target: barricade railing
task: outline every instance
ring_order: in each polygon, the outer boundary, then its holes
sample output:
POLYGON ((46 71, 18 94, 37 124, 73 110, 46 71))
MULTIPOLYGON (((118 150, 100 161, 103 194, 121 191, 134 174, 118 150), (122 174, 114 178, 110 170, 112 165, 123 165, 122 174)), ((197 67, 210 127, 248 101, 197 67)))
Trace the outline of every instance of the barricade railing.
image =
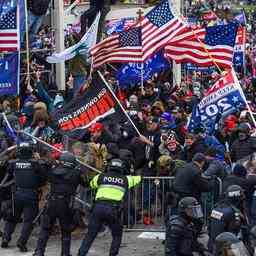
MULTIPOLYGON (((163 232, 165 229, 165 218, 168 208, 168 202, 170 202, 169 192, 172 192, 172 188, 175 177, 144 177, 141 185, 138 186, 127 193, 123 202, 123 209, 122 220, 124 225, 125 231, 138 231, 144 232, 148 231, 155 232, 163 232)), ((204 225, 207 226, 209 221, 210 214, 222 191, 222 183, 221 179, 217 178, 213 192, 203 193, 201 202, 204 215, 204 225)), ((89 190, 87 190, 80 195, 87 203, 93 203, 94 194, 89 190)), ((175 205, 172 210, 176 208, 175 205)))
POLYGON ((172 191, 173 182, 176 177, 144 177, 141 185, 132 190, 127 193, 127 197, 124 201, 123 222, 125 226, 127 231, 164 231, 164 223, 165 215, 167 210, 166 197, 169 194, 167 193, 172 191))
MULTIPOLYGON (((123 214, 122 218, 126 231, 163 231, 165 228, 165 218, 168 205, 174 205, 175 197, 171 193, 173 190, 173 184, 175 177, 158 176, 160 177, 143 177, 143 180, 141 184, 135 188, 126 193, 123 203, 123 214)), ((201 203, 204 214, 204 224, 208 225, 209 216, 214 206, 222 193, 222 180, 216 176, 215 179, 214 189, 210 192, 206 193, 202 193, 201 203)), ((65 135, 63 139, 64 149, 75 154, 82 152, 81 159, 94 167, 95 160, 87 143, 82 143, 71 139, 65 135)), ((93 202, 94 194, 89 191, 81 192, 82 200, 83 200, 89 203, 93 202)), ((175 213, 177 209, 174 206, 172 213, 175 213)), ((91 178, 96 173, 91 173, 91 178)))

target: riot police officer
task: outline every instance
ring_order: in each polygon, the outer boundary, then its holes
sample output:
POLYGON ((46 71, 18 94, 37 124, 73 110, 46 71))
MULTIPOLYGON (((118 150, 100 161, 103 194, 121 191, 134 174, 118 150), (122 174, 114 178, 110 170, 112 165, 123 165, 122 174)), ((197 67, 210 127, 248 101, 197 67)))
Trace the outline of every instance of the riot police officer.
POLYGON ((243 190, 240 186, 236 185, 232 185, 227 188, 225 195, 225 199, 219 202, 216 206, 212 211, 210 216, 209 235, 210 236, 209 243, 209 250, 212 251, 214 242, 214 240, 220 233, 225 232, 230 232, 236 235, 241 235, 242 240, 246 238, 242 228, 242 226, 247 226, 247 219, 244 210, 244 200, 245 198, 243 190))
POLYGON ((227 256, 225 255, 232 256, 250 256, 249 252, 248 251, 242 241, 239 240, 233 233, 227 232, 223 232, 216 237, 215 243, 214 256, 227 256))
POLYGON ((12 202, 10 206, 6 215, 6 219, 2 241, 1 248, 7 248, 8 244, 11 240, 11 237, 15 229, 16 225, 20 220, 22 213, 23 215, 23 224, 21 234, 19 239, 17 245, 21 252, 26 252, 27 250, 26 244, 29 238, 33 228, 33 219, 37 216, 38 210, 39 188, 44 185, 46 180, 46 176, 45 176, 48 166, 44 161, 33 159, 33 150, 32 146, 28 143, 21 143, 17 148, 17 160, 10 160, 8 163, 8 170, 10 177, 13 177, 15 182, 15 187, 12 191, 12 202))
POLYGON ((169 216, 169 219, 166 224, 166 229, 165 252, 165 256, 192 256, 194 251, 199 251, 203 254, 203 249, 201 245, 197 241, 198 231, 194 223, 203 218, 203 214, 202 211, 201 206, 195 198, 191 197, 185 197, 181 199, 178 205, 178 215, 169 216))
POLYGON ((119 250, 122 238, 122 226, 120 216, 122 209, 122 202, 127 191, 131 188, 137 185, 141 182, 141 176, 125 176, 124 173, 129 173, 129 167, 126 163, 119 159, 112 159, 109 163, 107 167, 107 173, 98 175, 94 177, 90 184, 91 188, 97 190, 95 198, 95 204, 91 216, 88 227, 88 232, 81 245, 78 255, 81 256, 86 256, 92 244, 98 233, 101 229, 103 223, 108 225, 112 232, 112 242, 110 250, 110 256, 114 256, 118 255, 119 250))
POLYGON ((45 211, 42 218, 41 228, 37 245, 34 255, 37 256, 43 256, 45 251, 46 245, 50 235, 51 228, 54 224, 57 218, 58 219, 61 227, 62 241, 62 249, 61 256, 70 256, 71 237, 73 213, 73 203, 76 190, 79 184, 85 186, 85 181, 80 169, 76 168, 76 159, 71 153, 66 152, 61 155, 60 160, 61 164, 50 171, 48 176, 48 180, 50 184, 50 192, 48 201, 45 207, 45 211))

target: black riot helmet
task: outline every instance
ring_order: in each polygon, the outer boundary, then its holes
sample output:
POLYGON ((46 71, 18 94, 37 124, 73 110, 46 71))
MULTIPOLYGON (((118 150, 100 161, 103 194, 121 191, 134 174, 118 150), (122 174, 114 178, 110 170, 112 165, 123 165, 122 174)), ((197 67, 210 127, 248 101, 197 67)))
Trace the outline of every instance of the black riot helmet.
POLYGON ((60 157, 59 159, 61 163, 62 163, 64 167, 73 168, 76 166, 76 159, 74 155, 68 152, 63 152, 60 157))
POLYGON ((238 185, 229 185, 225 193, 225 197, 228 202, 237 207, 240 208, 242 202, 245 198, 244 192, 242 188, 238 185))
POLYGON ((191 197, 185 197, 179 201, 178 208, 178 212, 181 214, 185 214, 188 218, 195 219, 201 219, 203 216, 203 214, 201 206, 195 198, 191 197))
POLYGON ((21 142, 23 143, 19 143, 16 150, 16 154, 17 158, 22 159, 28 159, 32 158, 33 152, 33 148, 31 144, 27 142, 21 142))
POLYGON ((114 159, 113 159, 109 162, 107 166, 107 170, 108 172, 112 172, 120 174, 124 174, 129 172, 127 164, 123 161, 120 159, 116 158, 114 159))
POLYGON ((216 237, 215 241, 214 254, 212 255, 217 256, 249 256, 249 253, 242 241, 239 240, 233 233, 227 232, 223 232, 216 237))

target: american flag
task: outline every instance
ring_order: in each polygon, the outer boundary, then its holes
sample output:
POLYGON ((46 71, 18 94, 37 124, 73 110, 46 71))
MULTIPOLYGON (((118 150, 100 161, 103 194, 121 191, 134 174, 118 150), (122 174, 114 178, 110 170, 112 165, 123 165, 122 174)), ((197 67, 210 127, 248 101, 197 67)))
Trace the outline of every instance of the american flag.
POLYGON ((238 27, 238 23, 230 23, 226 25, 221 25, 204 28, 198 28, 193 31, 192 29, 188 27, 184 30, 173 40, 165 47, 165 57, 175 60, 177 63, 186 62, 192 63, 202 67, 212 66, 216 64, 220 67, 225 68, 229 68, 232 66, 232 62, 237 31, 238 27))
POLYGON ((4 6, 0 4, 0 10, 2 11, 0 14, 0 52, 7 52, 17 51, 19 47, 18 33, 17 26, 17 6, 13 7, 8 5, 8 4, 4 6))
POLYGON ((128 31, 121 32, 106 39, 92 48, 91 53, 93 57, 93 64, 94 68, 98 67, 105 63, 116 62, 141 62, 142 58, 141 32, 141 27, 137 28, 133 28, 128 31))
POLYGON ((180 19, 174 16, 170 8, 168 0, 165 0, 161 2, 146 15, 142 19, 135 28, 131 28, 125 32, 114 35, 107 38, 95 46, 91 50, 91 54, 93 59, 94 69, 105 63, 112 62, 143 62, 163 47, 172 39, 183 30, 185 26, 180 19), (131 40, 125 43, 125 47, 119 40, 127 34, 133 34, 134 31, 139 31, 141 37, 140 46, 136 43, 136 47, 129 44, 131 40))

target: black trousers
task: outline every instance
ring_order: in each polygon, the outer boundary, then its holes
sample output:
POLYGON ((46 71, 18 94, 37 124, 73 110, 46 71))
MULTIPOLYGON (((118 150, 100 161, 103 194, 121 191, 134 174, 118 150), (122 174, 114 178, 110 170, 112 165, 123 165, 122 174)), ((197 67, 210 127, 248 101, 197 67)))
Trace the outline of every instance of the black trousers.
POLYGON ((38 240, 36 250, 37 255, 44 255, 45 250, 48 240, 50 236, 51 230, 57 220, 58 220, 61 228, 62 242, 62 249, 61 256, 70 256, 71 238, 71 228, 72 224, 73 216, 72 217, 73 211, 70 205, 70 198, 63 198, 57 199, 49 199, 48 206, 42 218, 39 237, 38 240))
POLYGON ((12 201, 8 201, 8 213, 4 214, 6 215, 5 220, 6 220, 4 228, 3 238, 8 241, 10 241, 13 233, 17 224, 21 219, 22 214, 23 216, 23 224, 20 237, 19 240, 22 244, 26 244, 32 232, 33 228, 33 221, 37 215, 38 213, 38 202, 37 200, 33 200, 20 197, 17 196, 14 200, 14 211, 13 213, 12 205, 12 201))
POLYGON ((112 235, 112 242, 110 250, 109 256, 114 256, 118 255, 120 246, 121 245, 123 229, 120 218, 120 212, 119 207, 111 205, 112 204, 100 202, 96 202, 92 213, 90 219, 88 227, 88 232, 82 242, 81 246, 79 250, 79 256, 86 256, 92 244, 98 233, 101 229, 103 224, 106 224, 110 228, 112 235))

